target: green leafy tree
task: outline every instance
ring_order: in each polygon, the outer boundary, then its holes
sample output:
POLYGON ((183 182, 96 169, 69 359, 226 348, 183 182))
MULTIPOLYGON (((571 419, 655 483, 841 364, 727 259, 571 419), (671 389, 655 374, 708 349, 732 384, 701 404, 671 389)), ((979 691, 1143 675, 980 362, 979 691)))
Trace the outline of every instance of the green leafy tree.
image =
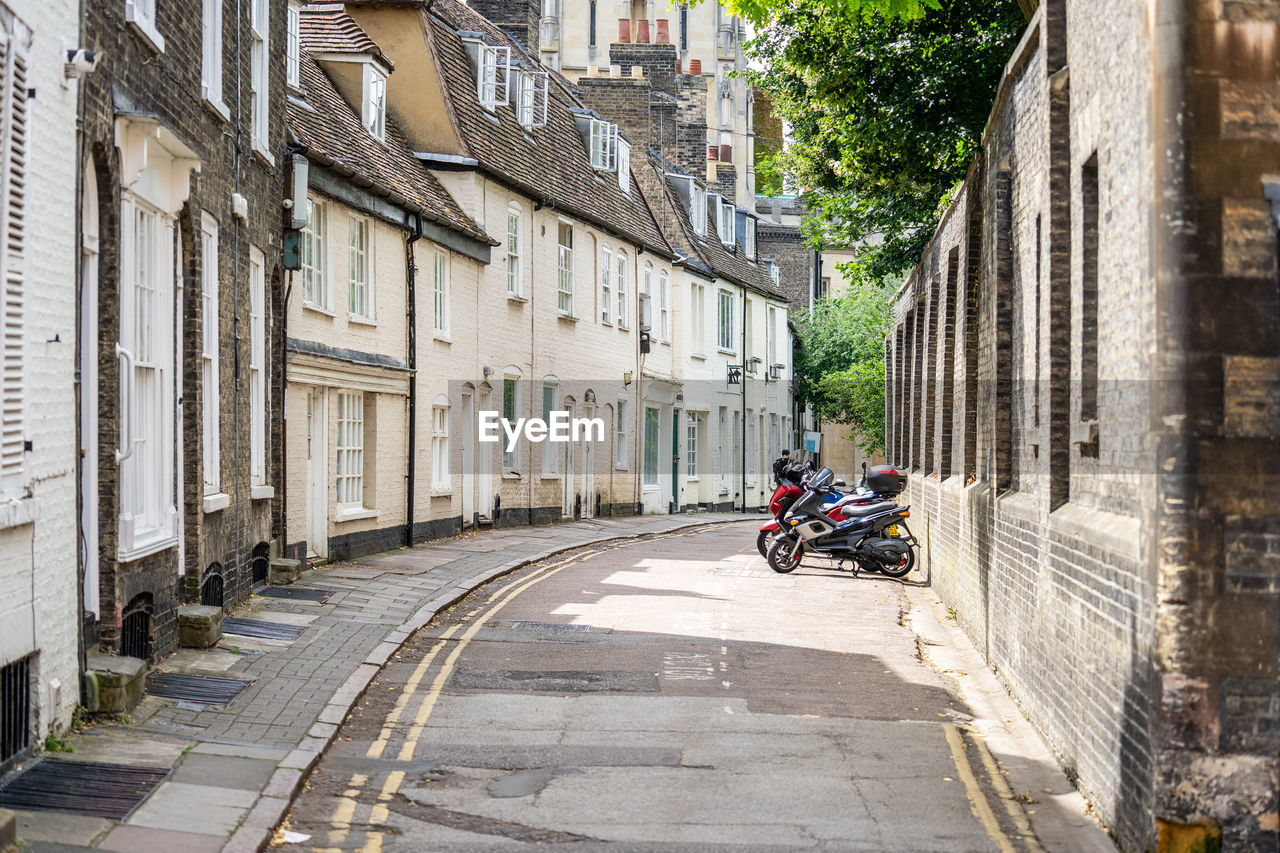
POLYGON ((819 302, 811 314, 796 314, 795 323, 799 336, 795 365, 797 398, 812 407, 819 420, 851 425, 859 445, 869 452, 884 447, 884 385, 885 379, 884 342, 890 328, 890 301, 901 279, 888 278, 877 282, 856 282, 846 293, 819 302))
POLYGON ((748 47, 755 63, 746 74, 791 128, 790 144, 777 160, 803 194, 813 216, 807 230, 812 245, 864 245, 855 264, 858 274, 876 280, 912 267, 932 234, 942 208, 966 173, 981 137, 1003 69, 1026 23, 1020 0, 791 0, 750 0, 751 7, 724 0, 729 8, 749 16, 766 14, 766 22, 748 47))

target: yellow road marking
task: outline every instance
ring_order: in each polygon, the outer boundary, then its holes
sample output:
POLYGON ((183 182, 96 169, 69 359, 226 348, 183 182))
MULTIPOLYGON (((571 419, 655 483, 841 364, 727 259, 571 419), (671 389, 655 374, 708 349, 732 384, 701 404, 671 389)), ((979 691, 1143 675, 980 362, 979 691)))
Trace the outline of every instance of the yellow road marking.
POLYGON ((958 773, 966 789, 972 811, 984 828, 988 835, 1003 853, 1016 853, 1016 848, 1000 827, 986 798, 982 792, 964 751, 964 745, 958 728, 953 724, 943 724, 944 733, 958 773))
POLYGON ((1002 800, 1005 808, 1028 849, 1035 851, 1043 850, 1023 809, 1019 806, 1016 798, 986 744, 980 737, 976 736, 972 738, 994 787, 1002 800))

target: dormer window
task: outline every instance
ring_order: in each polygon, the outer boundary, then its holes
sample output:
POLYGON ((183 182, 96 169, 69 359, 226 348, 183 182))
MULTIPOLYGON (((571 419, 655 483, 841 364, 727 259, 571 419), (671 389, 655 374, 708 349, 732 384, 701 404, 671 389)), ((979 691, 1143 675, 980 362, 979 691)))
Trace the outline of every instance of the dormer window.
POLYGON ((296 88, 300 88, 300 54, 301 50, 300 27, 301 8, 299 2, 290 1, 287 8, 286 49, 286 79, 289 86, 296 88))
POLYGON ((706 188, 695 183, 693 186, 691 195, 690 216, 694 232, 700 237, 705 237, 706 233, 707 211, 707 195, 706 188))
POLYGON ((722 201, 719 206, 719 214, 717 228, 722 243, 726 246, 732 246, 735 241, 735 210, 733 204, 722 201))
POLYGON ((752 260, 756 260, 756 233, 757 221, 749 215, 745 218, 744 229, 744 246, 746 257, 752 260))
POLYGON ((590 128, 590 150, 591 164, 594 169, 605 171, 613 171, 617 165, 618 139, 617 126, 609 122, 592 118, 590 128))
POLYGON ((522 70, 514 75, 514 96, 513 101, 520 124, 527 129, 545 127, 547 120, 549 85, 549 74, 544 71, 528 71, 522 70))
POLYGON ((630 163, 630 144, 620 136, 617 140, 617 174, 619 187, 625 193, 629 195, 631 190, 630 163))
POLYGON ((383 72, 372 64, 365 64, 363 84, 364 91, 362 121, 367 130, 377 139, 385 140, 386 88, 387 78, 383 72))
POLYGON ((479 57, 478 92, 481 104, 489 111, 496 111, 498 104, 509 101, 510 63, 510 48, 505 46, 481 45, 479 57))

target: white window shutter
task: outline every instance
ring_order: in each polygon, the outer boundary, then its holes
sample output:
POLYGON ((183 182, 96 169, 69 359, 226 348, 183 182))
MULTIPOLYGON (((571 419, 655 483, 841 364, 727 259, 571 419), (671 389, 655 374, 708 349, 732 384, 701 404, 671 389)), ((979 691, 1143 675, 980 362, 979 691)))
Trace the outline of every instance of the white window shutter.
POLYGON ((2 320, 3 359, 0 363, 0 494, 24 486, 24 295, 27 204, 27 151, 28 139, 27 56, 18 44, 6 37, 0 66, 3 70, 3 163, 3 297, 2 320))

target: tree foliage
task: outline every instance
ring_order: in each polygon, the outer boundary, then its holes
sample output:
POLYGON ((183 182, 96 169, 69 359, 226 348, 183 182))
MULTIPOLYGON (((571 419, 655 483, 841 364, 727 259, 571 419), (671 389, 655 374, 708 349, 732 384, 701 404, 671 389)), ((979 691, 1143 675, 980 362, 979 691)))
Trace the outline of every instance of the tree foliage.
MULTIPOLYGON (((819 13, 840 15, 849 17, 879 15, 887 17, 916 18, 924 14, 926 10, 937 8, 941 0, 822 0, 819 13)), ((734 14, 745 18, 758 26, 766 25, 790 7, 790 0, 721 0, 722 5, 734 14)))
POLYGON ((780 160, 792 184, 801 188, 813 216, 807 236, 814 245, 847 246, 866 243, 856 262, 857 272, 874 280, 912 267, 932 234, 942 205, 963 178, 980 139, 1005 65, 1026 22, 1017 0, 941 0, 913 3, 884 0, 751 0, 771 7, 768 19, 749 46, 754 68, 746 73, 791 128, 791 140, 780 160))
POLYGON ((795 364, 797 398, 811 406, 819 420, 850 424, 859 442, 868 452, 884 447, 884 342, 890 328, 890 302, 900 280, 890 278, 878 282, 856 283, 845 293, 819 302, 811 314, 794 315, 799 338, 795 364))

